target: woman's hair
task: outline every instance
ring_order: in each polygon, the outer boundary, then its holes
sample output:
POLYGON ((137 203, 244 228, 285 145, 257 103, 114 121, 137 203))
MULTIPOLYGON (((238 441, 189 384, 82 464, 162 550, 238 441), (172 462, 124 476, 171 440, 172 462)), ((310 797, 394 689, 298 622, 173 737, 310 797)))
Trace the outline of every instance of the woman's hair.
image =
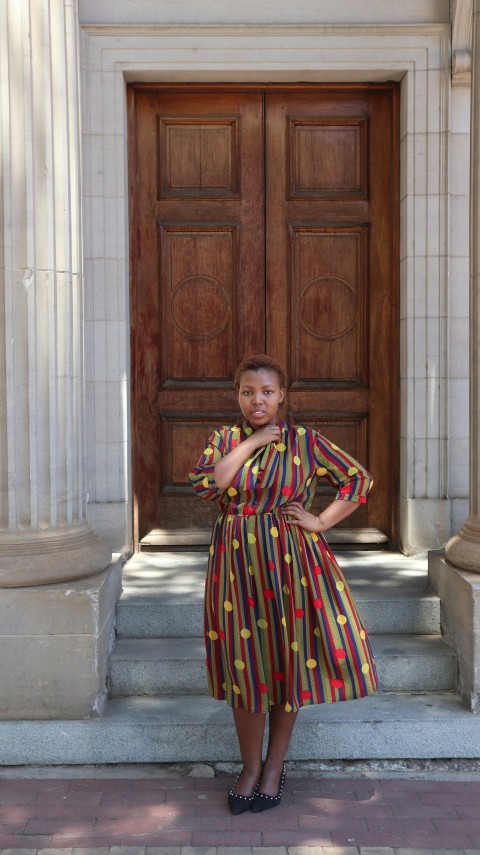
POLYGON ((238 366, 234 380, 234 389, 238 392, 240 387, 241 377, 246 371, 258 371, 263 369, 275 372, 277 374, 280 388, 286 389, 287 383, 286 374, 280 365, 270 357, 264 354, 258 354, 244 358, 238 366))

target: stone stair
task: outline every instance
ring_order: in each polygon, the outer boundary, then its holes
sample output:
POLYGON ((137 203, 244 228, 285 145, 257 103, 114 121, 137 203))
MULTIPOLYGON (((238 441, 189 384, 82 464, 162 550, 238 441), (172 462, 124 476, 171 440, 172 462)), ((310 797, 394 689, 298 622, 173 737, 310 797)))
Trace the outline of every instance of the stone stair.
MULTIPOLYGON (((0 762, 4 765, 37 764, 91 764, 165 762, 237 762, 239 756, 229 707, 206 696, 203 661, 202 622, 206 553, 192 550, 188 552, 142 552, 130 559, 123 569, 123 592, 117 607, 117 644, 111 656, 109 679, 110 698, 101 714, 82 721, 3 721, 0 731, 0 762)), ((336 551, 371 637, 382 688, 372 696, 358 701, 307 707, 300 712, 289 751, 290 760, 343 760, 480 758, 480 742, 477 717, 463 708, 455 693, 456 664, 454 655, 440 637, 440 601, 428 589, 427 562, 381 551, 336 551)))

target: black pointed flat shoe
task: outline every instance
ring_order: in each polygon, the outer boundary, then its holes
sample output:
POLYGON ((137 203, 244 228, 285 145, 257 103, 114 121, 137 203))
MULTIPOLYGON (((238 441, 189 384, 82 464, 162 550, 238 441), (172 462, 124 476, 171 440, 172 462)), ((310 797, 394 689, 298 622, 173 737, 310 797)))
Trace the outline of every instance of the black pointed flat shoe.
POLYGON ((238 775, 234 785, 228 794, 228 805, 232 814, 234 815, 238 815, 250 810, 254 798, 258 789, 258 783, 251 796, 245 796, 235 793, 235 787, 241 775, 238 775))
POLYGON ((280 803, 286 778, 286 768, 284 765, 281 776, 278 793, 274 796, 270 796, 266 794, 261 793, 258 788, 253 794, 250 808, 252 812, 257 813, 267 810, 276 806, 280 803))

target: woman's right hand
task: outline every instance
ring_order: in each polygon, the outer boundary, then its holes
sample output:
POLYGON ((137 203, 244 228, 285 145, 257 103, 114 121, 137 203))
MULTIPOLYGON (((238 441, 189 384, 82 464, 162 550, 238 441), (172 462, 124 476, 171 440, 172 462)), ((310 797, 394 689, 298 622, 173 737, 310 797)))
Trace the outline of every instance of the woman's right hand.
POLYGON ((250 437, 253 444, 254 442, 256 448, 264 447, 265 446, 272 442, 277 444, 281 439, 281 428, 276 424, 269 424, 253 432, 250 437))

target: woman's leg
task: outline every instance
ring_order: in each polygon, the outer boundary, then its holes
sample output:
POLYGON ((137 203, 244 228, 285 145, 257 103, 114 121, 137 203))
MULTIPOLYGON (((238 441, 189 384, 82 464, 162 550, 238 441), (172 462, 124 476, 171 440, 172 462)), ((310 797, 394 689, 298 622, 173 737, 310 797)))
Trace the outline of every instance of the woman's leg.
POLYGON ((251 713, 244 709, 238 708, 233 708, 233 714, 243 765, 243 770, 239 779, 235 786, 235 794, 251 796, 260 779, 262 770, 262 752, 266 715, 262 713, 251 713))
POLYGON ((273 705, 269 714, 269 732, 268 751, 263 768, 260 792, 272 796, 277 795, 285 757, 298 713, 286 712, 282 705, 273 705))

